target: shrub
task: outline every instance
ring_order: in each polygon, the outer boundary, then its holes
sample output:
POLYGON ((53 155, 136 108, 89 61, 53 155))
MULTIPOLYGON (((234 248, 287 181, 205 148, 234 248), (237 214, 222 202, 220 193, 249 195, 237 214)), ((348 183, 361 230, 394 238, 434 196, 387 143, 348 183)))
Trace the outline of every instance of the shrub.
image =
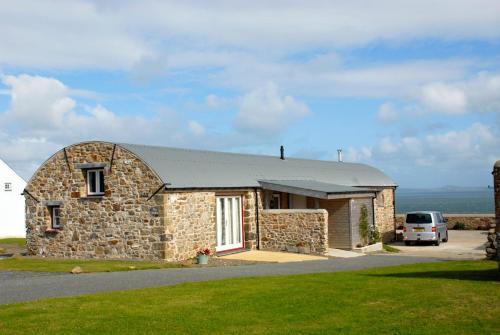
POLYGON ((366 205, 362 204, 360 211, 359 224, 359 231, 361 239, 365 246, 368 242, 369 237, 368 216, 368 211, 366 205))
POLYGON ((466 226, 465 224, 461 222, 457 222, 453 227, 454 230, 466 230, 466 226))

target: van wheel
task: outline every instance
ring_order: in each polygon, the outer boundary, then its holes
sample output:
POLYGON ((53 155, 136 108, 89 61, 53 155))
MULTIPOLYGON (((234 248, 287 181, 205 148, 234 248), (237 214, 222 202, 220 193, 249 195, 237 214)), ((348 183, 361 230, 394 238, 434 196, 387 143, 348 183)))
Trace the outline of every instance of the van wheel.
POLYGON ((406 246, 410 246, 411 242, 410 244, 410 241, 406 241, 404 242, 406 246))
POLYGON ((434 243, 435 246, 439 246, 440 244, 440 239, 441 241, 440 235, 441 234, 439 234, 437 239, 434 243))
POLYGON ((448 242, 448 232, 446 232, 446 237, 441 241, 444 242, 448 242))

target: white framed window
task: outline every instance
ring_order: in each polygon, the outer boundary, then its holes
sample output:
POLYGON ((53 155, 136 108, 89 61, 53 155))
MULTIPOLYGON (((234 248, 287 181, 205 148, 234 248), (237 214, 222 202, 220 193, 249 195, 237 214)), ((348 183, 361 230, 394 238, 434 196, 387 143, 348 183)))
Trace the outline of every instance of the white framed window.
POLYGON ((51 217, 52 227, 53 229, 57 229, 61 227, 60 220, 60 207, 58 206, 53 206, 55 207, 51 207, 51 217))
POLYGON ((4 185, 4 191, 12 191, 12 183, 8 182, 5 182, 4 185))
POLYGON ((88 195, 103 195, 104 193, 104 169, 93 169, 91 170, 87 170, 87 191, 88 195))

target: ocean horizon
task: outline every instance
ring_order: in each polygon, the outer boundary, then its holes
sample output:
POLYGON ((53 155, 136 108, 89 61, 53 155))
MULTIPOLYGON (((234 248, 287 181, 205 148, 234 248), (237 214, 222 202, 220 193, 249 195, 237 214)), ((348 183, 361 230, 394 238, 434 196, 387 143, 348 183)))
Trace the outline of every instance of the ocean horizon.
POLYGON ((433 210, 451 214, 494 214, 494 192, 492 188, 485 187, 481 188, 477 187, 464 188, 446 187, 435 189, 422 189, 400 188, 396 188, 396 214, 403 214, 411 211, 426 210, 433 210))

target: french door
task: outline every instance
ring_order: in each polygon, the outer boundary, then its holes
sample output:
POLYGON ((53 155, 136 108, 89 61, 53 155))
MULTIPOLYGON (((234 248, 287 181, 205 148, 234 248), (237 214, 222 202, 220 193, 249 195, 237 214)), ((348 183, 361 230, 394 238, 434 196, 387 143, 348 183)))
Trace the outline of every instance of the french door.
POLYGON ((222 251, 241 248, 243 247, 242 220, 241 213, 241 197, 237 196, 216 197, 217 240, 217 244, 216 251, 222 251))

